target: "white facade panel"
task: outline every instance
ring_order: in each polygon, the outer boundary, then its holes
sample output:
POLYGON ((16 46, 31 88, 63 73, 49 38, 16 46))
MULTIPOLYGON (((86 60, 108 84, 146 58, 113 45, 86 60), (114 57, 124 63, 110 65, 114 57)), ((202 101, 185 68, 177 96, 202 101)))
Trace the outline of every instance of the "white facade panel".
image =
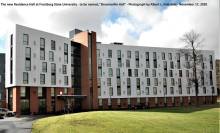
MULTIPOLYGON (((67 38, 41 31, 18 25, 16 25, 16 34, 13 34, 15 42, 13 46, 13 82, 12 84, 6 80, 6 87, 15 86, 30 86, 53 87, 71 87, 71 51, 70 40, 67 38), (31 49, 31 69, 30 71, 26 71, 25 66, 25 61, 26 59, 25 54, 25 50, 27 47, 31 49), (55 63, 56 65, 56 85, 51 85, 51 63, 55 63), (40 57, 40 38, 44 38, 45 40, 45 60, 41 60, 40 57), (68 44, 68 64, 64 64, 64 43, 68 44), (28 40, 29 44, 24 46, 23 41, 23 34, 27 34, 29 38, 28 40), (28 72, 28 83, 26 84, 23 83, 23 72, 28 72), (42 72, 42 62, 47 62, 47 72, 42 72), (40 74, 45 74, 45 84, 41 84, 40 81, 40 74), (49 61, 49 51, 52 51, 54 54, 54 61, 49 61), (63 74, 62 68, 63 64, 67 66, 67 74, 63 74), (55 40, 55 50, 51 50, 51 40, 55 40), (64 85, 64 76, 68 76, 68 85, 64 85)), ((10 69, 6 72, 7 79, 10 79, 10 69)), ((10 55, 10 47, 8 51, 7 49, 7 54, 6 58, 8 59, 10 55)), ((6 63, 7 69, 8 69, 10 65, 10 61, 6 63)))
MULTIPOLYGON (((180 69, 177 69, 177 53, 181 53, 180 49, 170 48, 143 47, 141 46, 130 46, 110 44, 107 45, 103 44, 97 43, 97 49, 101 52, 97 56, 97 60, 102 60, 102 64, 101 68, 102 70, 102 74, 100 78, 101 80, 101 94, 98 98, 117 98, 140 97, 158 97, 189 96, 195 96, 195 90, 194 86, 190 86, 190 94, 187 93, 187 86, 188 88, 187 81, 186 72, 187 68, 185 66, 186 63, 185 58, 182 53, 180 59, 180 69), (120 68, 121 90, 121 95, 117 95, 117 85, 116 68, 120 68), (127 95, 127 78, 131 78, 131 95, 127 95), (121 58, 122 66, 118 67, 117 49, 121 51, 121 58), (145 52, 149 52, 150 69, 146 67, 146 59, 145 52), (164 94, 163 88, 163 78, 166 78, 167 82, 167 94, 164 94), (135 51, 139 51, 139 67, 136 67, 135 51), (164 72, 163 61, 167 62, 167 69, 168 77, 164 77, 164 72), (137 78, 140 78, 140 95, 137 94, 137 90, 136 81, 137 78), (153 67, 153 52, 156 52, 157 68, 153 67), (179 93, 178 78, 180 78, 182 83, 182 93, 183 94, 179 93), (109 77, 108 72, 108 68, 113 68, 113 76, 109 77), (112 81, 111 86, 107 86, 107 78, 110 78, 112 81), (114 95, 110 96, 109 91, 109 87, 113 87, 113 94, 114 95), (112 58, 108 58, 108 50, 112 50, 112 58), (107 59, 111 59, 111 67, 108 67, 107 66, 107 59), (126 67, 126 59, 130 60, 130 67, 126 67), (134 75, 134 69, 138 69, 138 75, 136 78, 134 75), (158 78, 158 84, 156 87, 154 84, 154 78, 158 78), (131 58, 127 58, 127 51, 131 51, 131 58), (145 77, 145 69, 149 69, 148 70, 149 77, 145 77), (131 69, 132 73, 131 77, 128 76, 128 69, 131 69), (157 70, 156 71, 156 77, 153 77, 153 72, 152 74, 153 69, 157 70), (172 60, 168 59, 168 55, 170 52, 172 55, 172 60), (150 78, 150 86, 147 86, 147 78, 150 78), (146 95, 146 87, 149 87, 149 95, 146 95), (152 93, 155 86, 157 89, 157 94, 152 93), (170 77, 169 72, 171 69, 173 72, 173 77, 170 77), (182 72, 182 77, 179 77, 179 70, 183 71, 182 72), (174 80, 174 85, 171 85, 171 78, 175 79, 174 80), (170 91, 171 86, 174 90, 172 95, 170 91), (165 60, 162 57, 162 53, 165 53, 165 60), (174 68, 171 68, 170 63, 172 61, 174 68)), ((206 50, 202 50, 200 54, 203 54, 203 58, 205 66, 205 68, 203 69, 205 77, 205 85, 199 87, 199 96, 209 96, 217 94, 216 87, 215 68, 214 55, 214 51, 206 50), (213 81, 213 85, 210 85, 209 75, 209 71, 212 71, 213 81), (209 58, 210 54, 212 56, 213 64, 213 69, 210 68, 209 62, 209 58), (203 87, 206 87, 206 93, 203 92, 203 87), (216 90, 212 94, 212 87, 216 90)), ((191 77, 193 72, 191 69, 188 69, 191 77)))

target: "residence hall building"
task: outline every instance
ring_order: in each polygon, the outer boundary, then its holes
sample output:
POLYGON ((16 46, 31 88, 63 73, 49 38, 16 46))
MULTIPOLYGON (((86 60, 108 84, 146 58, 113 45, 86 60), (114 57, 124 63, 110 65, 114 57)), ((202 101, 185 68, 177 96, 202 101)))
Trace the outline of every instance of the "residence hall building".
POLYGON ((5 89, 5 54, 4 53, 0 53, 0 108, 5 108, 6 105, 5 92, 6 94, 5 89))
MULTIPOLYGON (((126 108, 136 106, 154 107, 159 106, 175 106, 195 104, 195 88, 190 84, 189 80, 192 76, 192 70, 189 68, 190 60, 188 55, 181 56, 178 49, 129 46, 122 45, 121 43, 115 43, 106 45, 96 42, 96 32, 82 31, 76 29, 69 32, 69 38, 64 37, 34 29, 19 25, 16 25, 14 30, 10 36, 10 40, 6 55, 6 74, 7 102, 8 108, 20 114, 33 114, 57 112, 65 110, 78 111, 104 109, 115 109, 126 108)), ((203 60, 199 74, 202 73, 201 84, 199 90, 199 100, 200 104, 210 103, 216 100, 216 85, 214 52, 206 50, 201 52, 201 56, 203 60)))

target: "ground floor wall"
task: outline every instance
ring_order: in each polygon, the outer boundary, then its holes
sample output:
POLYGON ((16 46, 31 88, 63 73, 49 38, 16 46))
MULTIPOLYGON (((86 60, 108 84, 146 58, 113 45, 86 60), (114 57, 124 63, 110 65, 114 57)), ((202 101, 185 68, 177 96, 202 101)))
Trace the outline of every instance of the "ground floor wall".
MULTIPOLYGON (((164 107, 172 107, 185 106, 196 105, 197 101, 197 98, 194 96, 184 96, 182 97, 157 97, 139 98, 113 98, 109 99, 105 98, 103 99, 99 99, 99 109, 119 109, 136 108, 145 108, 164 107)), ((217 103, 217 96, 198 96, 198 103, 199 105, 208 104, 213 104, 217 103)))
POLYGON ((4 100, 0 100, 0 108, 6 108, 6 101, 4 100))
MULTIPOLYGON (((42 92, 39 92, 38 87, 26 87, 26 92, 22 91, 23 87, 14 87, 12 88, 8 88, 9 96, 9 101, 5 102, 8 104, 8 108, 16 112, 16 115, 19 116, 23 114, 40 114, 55 113, 59 113, 67 111, 75 111, 73 110, 81 111, 90 110, 90 107, 84 108, 82 107, 84 99, 68 98, 63 98, 62 95, 74 95, 73 92, 74 92, 72 88, 67 88, 67 90, 64 88, 46 88, 48 87, 42 88, 42 92)), ((181 97, 147 97, 139 98, 109 98, 99 99, 99 109, 113 109, 144 108, 167 107, 188 106, 192 105, 196 105, 197 101, 199 105, 206 104, 213 104, 217 102, 217 96, 199 96, 198 99, 194 96, 183 96, 181 97)))
MULTIPOLYGON (((19 116, 23 114, 39 114, 56 113, 60 113, 67 109, 66 104, 67 106, 66 99, 65 101, 62 97, 62 95, 73 95, 73 89, 71 88, 67 88, 67 91, 64 91, 64 88, 47 88, 49 87, 42 88, 42 91, 40 92, 38 91, 38 87, 26 87, 26 89, 25 94, 21 94, 24 93, 21 89, 23 87, 14 87, 12 88, 8 88, 8 91, 10 94, 8 94, 9 100, 7 101, 6 102, 8 108, 17 113, 15 114, 18 116, 19 116), (40 97, 39 95, 40 93, 40 97)), ((69 106, 73 107, 68 111, 73 110, 75 103, 73 98, 72 100, 68 100, 72 102, 69 106)))

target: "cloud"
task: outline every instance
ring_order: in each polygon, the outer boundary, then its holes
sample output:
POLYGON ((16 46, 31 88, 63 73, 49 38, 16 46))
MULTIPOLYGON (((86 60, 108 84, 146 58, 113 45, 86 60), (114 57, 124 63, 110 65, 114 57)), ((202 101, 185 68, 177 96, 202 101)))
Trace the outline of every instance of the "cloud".
MULTIPOLYGON (((194 7, 185 6, 187 7, 181 6, 175 7, 171 6, 161 9, 158 7, 127 7, 129 6, 121 7, 45 7, 5 7, 1 8, 0 17, 0 38, 7 37, 6 35, 10 33, 11 28, 16 23, 30 27, 46 31, 68 37, 68 32, 74 28, 78 28, 84 30, 92 30, 97 32, 98 40, 105 43, 117 42, 122 42, 129 45, 155 46, 158 47, 181 47, 185 45, 178 40, 184 33, 193 29, 202 34, 206 41, 205 40, 203 49, 210 49, 215 50, 218 58, 220 58, 220 52, 216 50, 219 49, 219 0, 190 0, 192 3, 193 1, 200 2, 207 2, 209 6, 200 7, 192 6, 194 7)), ((61 2, 83 2, 78 0, 74 1, 65 0, 61 2)), ((146 0, 140 0, 137 2, 146 2, 146 0)), ((149 2, 156 2, 160 0, 152 0, 149 2)), ((129 0, 129 2, 136 2, 138 1, 129 0)), ((36 2, 35 0, 30 0, 30 2, 36 2)), ((37 2, 45 2, 44 0, 41 0, 37 2)), ((176 1, 183 1, 181 0, 173 0, 176 1)), ((94 2, 98 0, 91 0, 94 2)), ((117 1, 110 1, 113 2, 119 2, 117 1)), ((50 1, 55 2, 56 0, 50 1)), ((106 2, 111 0, 106 0, 106 2)), ((5 46, 1 48, 4 49, 5 46)))
POLYGON ((17 10, 12 8, 13 9, 10 9, 7 15, 7 17, 9 20, 10 21, 17 23, 24 23, 24 20, 21 16, 17 10))
POLYGON ((52 26, 56 27, 58 31, 63 31, 67 32, 73 29, 74 28, 76 28, 84 30, 92 30, 97 32, 97 34, 102 34, 101 31, 101 25, 105 17, 109 10, 109 8, 107 7, 98 7, 100 8, 94 7, 80 7, 78 8, 68 8, 58 12, 54 12, 49 15, 49 19, 53 22, 52 26))
POLYGON ((159 22, 152 25, 152 29, 148 31, 143 31, 139 38, 138 43, 142 45, 152 45, 162 47, 181 47, 185 44, 183 44, 179 41, 179 37, 181 37, 184 33, 188 32, 192 29, 202 34, 202 37, 205 38, 205 42, 203 44, 203 49, 209 49, 214 50, 216 51, 216 55, 219 59, 220 57, 219 53, 216 49, 216 47, 219 47, 219 41, 218 37, 219 33, 219 20, 219 13, 218 2, 217 0, 215 1, 209 1, 207 7, 170 7, 165 10, 162 14, 161 20, 159 22))
POLYGON ((100 40, 113 42, 114 40, 122 42, 129 45, 153 46, 156 47, 165 47, 180 48, 185 45, 179 39, 184 33, 188 32, 193 29, 199 33, 201 33, 203 38, 205 38, 202 49, 206 49, 215 50, 216 56, 218 58, 220 58, 219 45, 219 0, 214 0, 210 1, 206 0, 194 1, 193 0, 190 2, 207 2, 208 6, 201 7, 195 6, 177 6, 179 7, 171 6, 167 7, 166 9, 160 10, 156 7, 143 8, 137 7, 127 7, 122 9, 120 14, 125 14, 120 16, 115 20, 110 22, 106 21, 107 22, 102 23, 102 32, 105 33, 103 37, 100 40), (135 32, 135 35, 130 34, 135 32))

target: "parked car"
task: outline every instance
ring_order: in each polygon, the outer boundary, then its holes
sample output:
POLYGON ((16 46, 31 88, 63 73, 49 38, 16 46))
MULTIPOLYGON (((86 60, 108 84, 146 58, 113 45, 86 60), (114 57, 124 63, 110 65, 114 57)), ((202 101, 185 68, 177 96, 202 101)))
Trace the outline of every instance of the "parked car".
POLYGON ((8 117, 12 116, 15 116, 15 112, 8 110, 10 109, 4 108, 0 108, 0 115, 3 116, 10 116, 8 117))
POLYGON ((0 109, 0 119, 4 119, 4 116, 6 116, 6 112, 1 108, 0 109))

